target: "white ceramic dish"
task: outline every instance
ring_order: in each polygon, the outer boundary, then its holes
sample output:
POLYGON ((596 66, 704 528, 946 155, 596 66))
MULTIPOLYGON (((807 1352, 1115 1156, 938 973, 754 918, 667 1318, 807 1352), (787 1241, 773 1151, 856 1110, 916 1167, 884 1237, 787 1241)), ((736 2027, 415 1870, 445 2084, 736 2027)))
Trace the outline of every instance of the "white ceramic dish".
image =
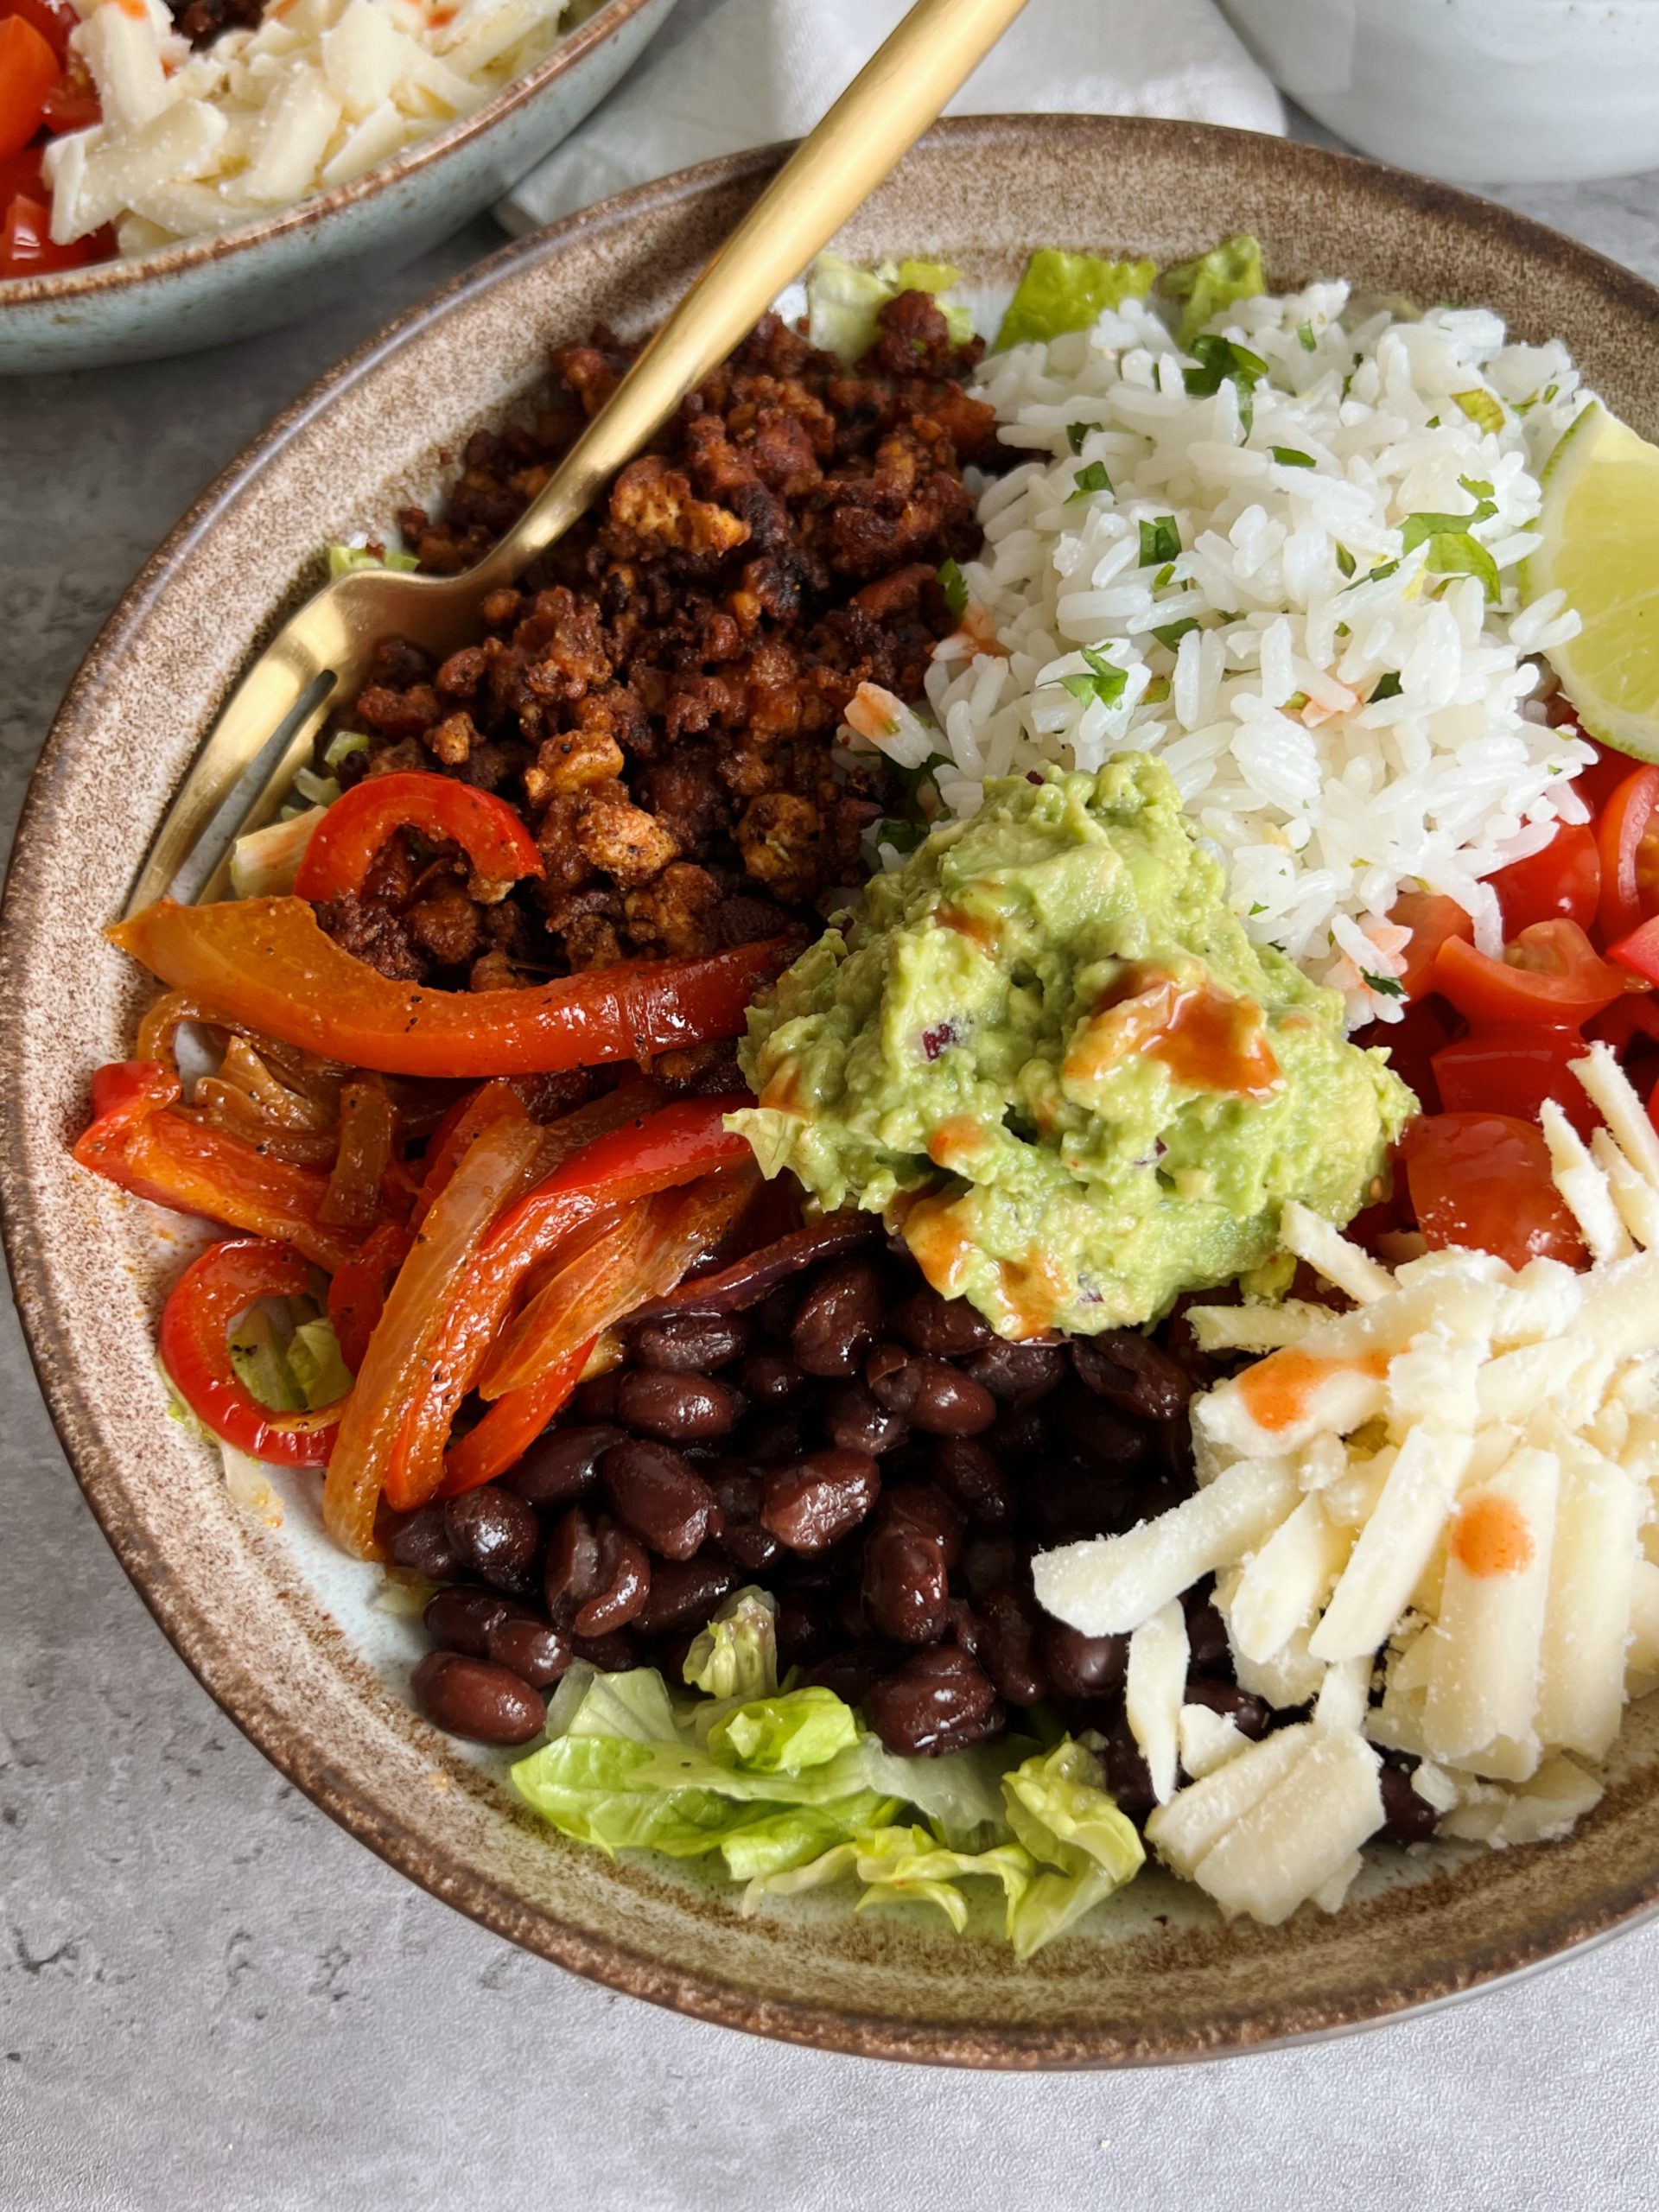
POLYGON ((1451 181, 1492 184, 1580 180, 1624 175, 1659 166, 1659 0, 1221 0, 1224 12, 1278 86, 1330 128, 1374 157, 1451 181))
POLYGON ((180 354, 270 328, 345 294, 366 264, 389 268, 416 257, 499 197, 575 127, 608 92, 666 20, 676 0, 604 0, 543 60, 475 112, 354 180, 247 226, 135 257, 51 276, 0 282, 0 374, 89 367, 180 354))

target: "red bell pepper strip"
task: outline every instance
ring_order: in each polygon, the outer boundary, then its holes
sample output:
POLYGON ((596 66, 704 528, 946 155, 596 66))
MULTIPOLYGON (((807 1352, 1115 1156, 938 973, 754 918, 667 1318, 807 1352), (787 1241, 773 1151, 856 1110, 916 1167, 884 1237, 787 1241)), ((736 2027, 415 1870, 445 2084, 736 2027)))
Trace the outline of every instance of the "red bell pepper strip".
POLYGON ((572 1395, 598 1338, 591 1337, 574 1349, 564 1361, 547 1369, 532 1384, 494 1401, 482 1419, 446 1455, 439 1497, 448 1498, 493 1480, 517 1462, 572 1395))
POLYGON ((428 1144, 420 1172, 420 1192, 413 1216, 417 1224, 449 1180, 457 1162, 482 1130, 498 1119, 523 1111, 526 1104, 512 1078, 493 1078, 455 1100, 428 1144))
POLYGON ((461 846, 473 867, 474 896, 493 904, 519 877, 543 874, 545 864, 527 828, 507 803, 474 786, 433 772, 409 772, 372 777, 351 788, 328 807, 309 841, 295 879, 295 894, 309 900, 330 900, 360 893, 376 856, 399 828, 411 828, 433 843, 453 842, 461 846))
POLYGON ((355 1374, 363 1363, 372 1332, 384 1309, 388 1287, 407 1256, 414 1240, 411 1230, 397 1223, 383 1223, 373 1230, 329 1280, 327 1308, 346 1364, 355 1374))
POLYGON ((194 991, 257 1033, 307 1047, 343 1065, 401 1074, 477 1077, 551 1071, 626 1059, 736 1036, 742 1031, 746 1006, 787 955, 779 941, 747 944, 703 958, 625 963, 534 987, 474 993, 438 990, 388 979, 329 939, 305 900, 279 896, 190 907, 163 900, 108 931, 109 937, 175 988, 194 991))
POLYGON ((40 128, 46 96, 60 76, 60 58, 53 45, 33 23, 17 14, 0 16, 0 156, 10 156, 24 148, 40 128))
POLYGON ((1659 766, 1649 766, 1626 776, 1608 798, 1595 828, 1600 865, 1599 920, 1604 941, 1610 944, 1636 931, 1654 906, 1652 873, 1647 848, 1659 803, 1659 766))
POLYGON ((397 1127, 396 1110, 383 1083, 372 1076, 347 1081, 340 1089, 336 1155, 321 1210, 322 1217, 330 1225, 365 1230, 382 1214, 381 1184, 392 1163, 397 1127))
POLYGON ((1569 919, 1537 923, 1522 931, 1500 961, 1488 957, 1459 938, 1448 938, 1440 947, 1433 973, 1433 987, 1471 1021, 1497 1026, 1541 1024, 1554 1027, 1581 1025, 1621 996, 1630 986, 1624 974, 1599 956, 1582 929, 1569 919))
MULTIPOLYGON (((659 1108, 653 1092, 620 1125, 600 1131, 572 1153, 493 1227, 466 1281, 458 1285, 427 1371, 408 1407, 392 1462, 397 1494, 417 1503, 427 1502, 442 1478, 442 1457, 456 1412, 477 1380, 528 1274, 604 1211, 645 1198, 749 1157, 747 1141, 726 1133, 723 1115, 747 1101, 741 1096, 677 1101, 659 1108)), ((582 1133, 628 1103, 626 1092, 592 1102, 546 1132, 547 1140, 582 1133)))
POLYGON ((178 1077, 156 1063, 124 1061, 99 1069, 92 1080, 93 1121, 73 1147, 79 1165, 156 1204, 207 1217, 290 1246, 331 1273, 346 1262, 359 1240, 350 1233, 328 1227, 321 1217, 329 1181, 323 1173, 262 1154, 256 1146, 225 1131, 199 1124, 174 1109, 181 1092, 178 1077))
POLYGON ((279 1414, 259 1402, 234 1371, 227 1337, 232 1325, 261 1298, 305 1296, 309 1288, 308 1264, 299 1253, 282 1245, 251 1238, 217 1243, 195 1261, 176 1283, 164 1305, 158 1337, 162 1367, 191 1411, 220 1440, 257 1459, 289 1467, 325 1466, 336 1438, 342 1401, 308 1414, 279 1414))

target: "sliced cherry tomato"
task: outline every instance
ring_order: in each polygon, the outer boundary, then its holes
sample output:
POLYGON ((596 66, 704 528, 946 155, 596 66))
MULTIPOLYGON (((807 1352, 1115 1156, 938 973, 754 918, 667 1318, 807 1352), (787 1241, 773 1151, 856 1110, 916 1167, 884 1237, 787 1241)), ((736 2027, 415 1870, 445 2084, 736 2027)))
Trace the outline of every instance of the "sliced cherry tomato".
POLYGON ((0 224, 0 278, 48 275, 77 268, 109 257, 115 251, 113 232, 100 231, 64 245, 51 239, 49 208, 46 203, 20 192, 13 196, 0 224))
POLYGON ((1420 1230, 1432 1249, 1459 1246, 1491 1251, 1517 1269, 1535 1257, 1548 1257, 1578 1267, 1588 1260, 1579 1230, 1552 1180, 1548 1152, 1541 1130, 1531 1122, 1500 1114, 1452 1113, 1421 1118, 1406 1131, 1402 1151, 1410 1195, 1420 1230))
POLYGON ((50 44, 60 64, 67 54, 69 35, 79 25, 80 15, 69 0, 4 0, 0 13, 17 16, 29 22, 50 44))
POLYGON ((1397 899, 1389 914, 1389 920, 1411 931, 1410 941, 1403 952, 1404 966, 1398 975, 1407 999, 1417 1000, 1433 988, 1432 975, 1441 944, 1454 937, 1472 942, 1473 923, 1466 910, 1448 896, 1429 893, 1406 893, 1397 899))
POLYGON ((295 880, 296 895, 316 902, 359 893, 378 853, 400 828, 410 828, 432 842, 459 843, 469 859, 481 895, 498 898, 517 879, 544 873, 543 861, 526 826, 507 803, 484 791, 435 773, 408 771, 370 778, 346 791, 328 808, 310 839, 295 880))
POLYGON ((1621 1058, 1639 1047, 1638 1039, 1659 1046, 1659 1005, 1649 994, 1629 993, 1584 1026, 1586 1041, 1607 1043, 1621 1058))
POLYGON ((678 1049, 741 1035, 748 1003, 788 957, 783 941, 747 944, 703 957, 622 963, 535 986, 483 992, 438 990, 386 978, 326 936, 304 899, 278 897, 238 899, 195 907, 161 901, 110 930, 110 937, 175 989, 188 991, 261 1034, 305 1047, 346 1066, 391 1073, 461 1077, 556 1071, 678 1049))
POLYGON ((1599 1119, 1578 1079, 1570 1071, 1572 1062, 1584 1058, 1587 1046, 1577 1028, 1528 1027, 1478 1029, 1442 1047, 1433 1056, 1433 1071, 1441 1108, 1448 1113, 1496 1113, 1535 1122, 1544 1099, 1554 1099, 1582 1136, 1587 1137, 1599 1119))
POLYGON ((1659 983, 1659 915, 1642 924, 1631 933, 1610 944, 1609 959, 1649 983, 1659 983))
MULTIPOLYGON (((89 77, 86 77, 77 57, 71 54, 66 73, 48 92, 42 104, 41 120, 45 129, 54 136, 64 136, 94 126, 102 120, 101 103, 89 77)), ((100 232, 98 236, 113 235, 100 232)))
POLYGON ((1605 804, 1596 830, 1602 872, 1599 907, 1602 936, 1608 944, 1631 934, 1659 903, 1659 833, 1653 820, 1659 804, 1659 766, 1648 766, 1624 778, 1605 804))
POLYGON ((1503 960, 1493 960, 1458 938, 1449 938, 1441 945, 1433 969, 1433 987, 1471 1022, 1501 1027, 1515 1025, 1579 1026, 1617 1000, 1629 986, 1624 974, 1599 956, 1580 925, 1565 918, 1530 925, 1506 948, 1503 960))
POLYGON ((1573 739, 1591 746, 1596 758, 1573 779, 1573 788, 1590 810, 1592 818, 1599 817, 1608 798, 1638 764, 1631 758, 1586 736, 1564 694, 1558 693, 1547 709, 1552 725, 1567 729, 1573 739))
POLYGON ((1431 993, 1413 1001, 1400 1023, 1376 1022, 1356 1033, 1351 1040, 1359 1048, 1386 1048, 1393 1071, 1411 1088, 1423 1113, 1437 1113, 1440 1104, 1433 1068, 1433 1057, 1452 1040, 1458 1026, 1449 1009, 1431 993))
POLYGON ((43 180, 42 165, 43 149, 38 144, 29 144, 16 153, 0 158, 0 212, 9 208, 11 200, 20 194, 41 204, 50 200, 51 194, 43 180))
POLYGON ((302 1297, 309 1288, 308 1268, 302 1255, 283 1245, 254 1239, 240 1239, 215 1244, 188 1268, 166 1300, 160 1324, 159 1351, 163 1369, 194 1414, 223 1441, 264 1462, 292 1467, 325 1466, 336 1436, 340 1402, 310 1414, 280 1414, 260 1402, 236 1374, 229 1353, 229 1331, 263 1297, 302 1297))
POLYGON ((1587 930, 1596 918, 1604 875, 1595 834, 1586 824, 1560 824, 1550 843, 1537 853, 1500 869, 1487 880, 1499 899, 1505 938, 1512 938, 1535 923, 1564 918, 1587 930))
POLYGON ((20 14, 0 16, 0 156, 10 156, 26 147, 41 127, 45 98, 60 76, 60 57, 49 40, 20 14))

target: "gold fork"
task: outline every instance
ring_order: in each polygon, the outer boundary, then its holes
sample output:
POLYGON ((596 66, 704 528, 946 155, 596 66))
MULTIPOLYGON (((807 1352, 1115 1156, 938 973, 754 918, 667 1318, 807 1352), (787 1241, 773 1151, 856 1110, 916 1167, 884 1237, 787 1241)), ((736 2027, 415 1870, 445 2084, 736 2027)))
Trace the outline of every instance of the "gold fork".
POLYGON ((1025 0, 919 0, 779 174, 660 328, 524 515, 480 563, 454 577, 439 578, 372 568, 343 575, 306 601, 248 671, 223 709, 162 823, 131 890, 129 914, 167 894, 186 899, 223 895, 232 839, 274 817, 333 705, 360 686, 378 644, 404 637, 442 657, 469 639, 483 595, 513 581, 585 512, 612 475, 639 452, 680 402, 725 357, 932 121, 1023 6, 1025 0))

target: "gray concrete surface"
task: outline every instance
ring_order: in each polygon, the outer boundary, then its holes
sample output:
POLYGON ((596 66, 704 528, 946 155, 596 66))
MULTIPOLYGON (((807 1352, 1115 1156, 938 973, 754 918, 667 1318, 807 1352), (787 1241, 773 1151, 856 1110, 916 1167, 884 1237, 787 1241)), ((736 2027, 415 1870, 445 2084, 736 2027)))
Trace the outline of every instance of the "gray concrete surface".
MULTIPOLYGON (((1456 2204, 1470 2212, 1624 2212, 1656 2198, 1659 1928, 1647 1928, 1512 1990, 1342 2044, 1166 2074, 1073 2078, 974 2077, 877 2065, 757 2043, 609 1995, 518 1953, 412 1888, 315 1811, 247 1745, 194 1684, 152 1625, 78 1497, 7 1313, 0 1381, 0 2212, 319 2212, 362 2205, 430 2212, 823 2212, 912 2204, 952 2212, 1161 2212, 1161 2208, 1380 2212, 1456 2204)), ((51 710, 110 605, 181 508, 270 414, 363 334, 497 243, 483 223, 350 308, 195 360, 0 386, 0 827, 8 836, 51 710)), ((1659 277, 1659 175, 1614 185, 1503 195, 1659 277)))

